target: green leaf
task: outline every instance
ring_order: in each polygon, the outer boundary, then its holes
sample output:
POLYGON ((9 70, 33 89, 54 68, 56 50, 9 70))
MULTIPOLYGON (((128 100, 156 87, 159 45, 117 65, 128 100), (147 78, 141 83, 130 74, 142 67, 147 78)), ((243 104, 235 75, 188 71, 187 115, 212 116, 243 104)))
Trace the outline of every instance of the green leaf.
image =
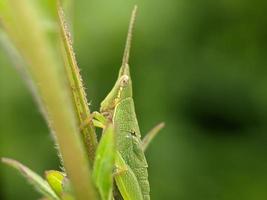
POLYGON ((47 181, 50 186, 56 193, 61 199, 65 200, 74 199, 73 194, 73 190, 71 186, 71 184, 65 173, 58 171, 54 170, 50 170, 45 172, 45 176, 47 181))
POLYGON ((61 172, 54 170, 48 170, 50 171, 46 171, 45 174, 46 179, 51 188, 55 191, 58 196, 61 196, 63 192, 63 182, 65 175, 61 172))
MULTIPOLYGON (((63 56, 59 46, 61 40, 58 29, 52 34, 42 26, 47 19, 39 8, 39 1, 29 0, 0 0, 0 16, 1 24, 14 45, 22 56, 26 63, 30 75, 36 87, 38 95, 42 101, 42 106, 45 110, 49 126, 53 134, 63 161, 64 167, 73 187, 75 196, 79 200, 89 199, 96 200, 96 196, 95 189, 91 181, 91 173, 88 158, 83 145, 78 125, 77 113, 75 111, 67 82, 67 75, 64 68, 63 56)), ((52 15, 57 15, 56 4, 57 1, 51 1, 50 5, 51 9, 52 15)))
POLYGON ((15 160, 7 158, 2 158, 2 162, 18 170, 22 175, 26 177, 29 182, 42 194, 48 198, 50 198, 54 200, 59 200, 58 196, 55 193, 50 187, 48 183, 40 176, 25 166, 19 162, 15 160))
POLYGON ((100 193, 101 199, 104 200, 110 200, 112 196, 113 174, 112 176, 114 166, 115 154, 114 130, 114 129, 111 124, 107 126, 107 127, 103 132, 103 134, 100 142, 96 152, 96 156, 93 169, 93 179, 100 193))

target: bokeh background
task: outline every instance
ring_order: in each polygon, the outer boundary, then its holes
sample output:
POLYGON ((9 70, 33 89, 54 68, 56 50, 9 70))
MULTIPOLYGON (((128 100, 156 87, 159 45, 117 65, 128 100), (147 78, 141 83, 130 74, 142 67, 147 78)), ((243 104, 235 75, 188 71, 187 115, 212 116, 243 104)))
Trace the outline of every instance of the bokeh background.
MULTIPOLYGON (((267 19, 266 15, 267 1, 257 0, 252 1, 236 0, 203 0, 199 1, 191 0, 127 0, 76 0, 73 9, 73 26, 77 59, 82 72, 92 110, 97 110, 101 101, 114 84, 121 61, 130 13, 134 3, 140 6, 134 36, 132 53, 130 62, 134 89, 134 98, 140 126, 143 134, 158 122, 165 121, 167 126, 154 141, 147 152, 152 200, 168 199, 173 200, 267 200, 267 194, 267 34, 267 19)), ((58 169, 59 165, 52 139, 48 129, 28 90, 21 78, 8 59, 3 49, 0 50, 0 155, 17 159, 41 174, 47 169, 58 169)), ((14 170, 0 163, 0 199, 10 200, 25 199, 36 199, 40 196, 14 170)))

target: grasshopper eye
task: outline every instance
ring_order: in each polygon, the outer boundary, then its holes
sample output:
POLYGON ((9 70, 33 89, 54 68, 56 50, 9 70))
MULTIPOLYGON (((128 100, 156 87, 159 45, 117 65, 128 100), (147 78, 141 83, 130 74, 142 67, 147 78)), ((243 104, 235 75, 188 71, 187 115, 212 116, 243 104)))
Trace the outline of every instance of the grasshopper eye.
POLYGON ((122 87, 126 87, 129 83, 130 79, 128 75, 123 75, 121 78, 121 82, 120 83, 122 87))

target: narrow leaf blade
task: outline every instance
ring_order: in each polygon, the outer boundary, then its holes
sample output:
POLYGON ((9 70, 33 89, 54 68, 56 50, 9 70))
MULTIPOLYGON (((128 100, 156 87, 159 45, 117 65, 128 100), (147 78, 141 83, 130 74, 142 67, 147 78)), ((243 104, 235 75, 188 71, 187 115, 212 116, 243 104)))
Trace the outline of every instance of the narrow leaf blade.
POLYGON ((2 158, 2 162, 16 169, 25 177, 26 177, 29 182, 43 195, 54 200, 59 200, 59 199, 55 193, 50 187, 46 181, 40 176, 19 162, 15 160, 7 158, 2 158))
MULTIPOLYGON (((79 133, 78 124, 78 120, 70 98, 69 89, 66 85, 66 74, 64 71, 63 61, 57 44, 61 41, 57 31, 51 35, 43 29, 42 23, 46 19, 38 9, 39 1, 19 0, 0 0, 0 15, 1 23, 8 34, 11 40, 25 60, 30 74, 40 96, 49 120, 49 125, 53 133, 61 155, 66 172, 73 186, 75 196, 78 200, 89 199, 96 199, 95 189, 91 181, 91 173, 89 164, 85 150, 79 133)), ((56 16, 56 1, 51 1, 51 10, 56 16)))
POLYGON ((142 142, 142 147, 144 152, 145 152, 147 148, 150 144, 151 142, 160 131, 164 128, 165 124, 166 123, 162 122, 158 124, 149 131, 144 138, 142 142))
POLYGON ((98 189, 100 193, 101 197, 102 200, 110 200, 111 198, 112 192, 113 178, 113 174, 112 176, 114 165, 115 155, 114 134, 114 129, 112 125, 109 125, 104 131, 101 140, 97 149, 96 156, 93 169, 93 178, 98 189))

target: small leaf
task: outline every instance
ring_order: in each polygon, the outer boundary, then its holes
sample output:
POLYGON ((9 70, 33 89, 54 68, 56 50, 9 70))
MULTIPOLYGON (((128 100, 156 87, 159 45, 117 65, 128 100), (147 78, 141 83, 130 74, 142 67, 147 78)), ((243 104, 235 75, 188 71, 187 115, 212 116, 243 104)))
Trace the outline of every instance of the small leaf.
POLYGON ((96 156, 93 169, 93 179, 100 193, 100 195, 102 200, 110 200, 112 195, 113 175, 112 176, 114 166, 115 154, 114 133, 114 129, 112 125, 109 125, 103 132, 103 134, 100 142, 96 152, 96 156))
POLYGON ((61 196, 63 192, 63 182, 65 175, 61 172, 54 170, 48 170, 50 171, 46 171, 45 174, 46 179, 51 188, 55 191, 58 196, 61 196))
POLYGON ((49 186, 47 182, 41 177, 37 174, 22 164, 15 160, 7 158, 2 158, 2 162, 18 170, 22 175, 26 177, 29 182, 33 185, 34 185, 37 190, 46 197, 50 199, 57 200, 59 200, 58 196, 55 193, 49 186))
POLYGON ((70 182, 65 173, 59 171, 53 170, 48 170, 50 171, 46 171, 45 174, 47 181, 50 186, 56 193, 60 198, 60 199, 67 200, 74 200, 73 194, 73 190, 70 182))

